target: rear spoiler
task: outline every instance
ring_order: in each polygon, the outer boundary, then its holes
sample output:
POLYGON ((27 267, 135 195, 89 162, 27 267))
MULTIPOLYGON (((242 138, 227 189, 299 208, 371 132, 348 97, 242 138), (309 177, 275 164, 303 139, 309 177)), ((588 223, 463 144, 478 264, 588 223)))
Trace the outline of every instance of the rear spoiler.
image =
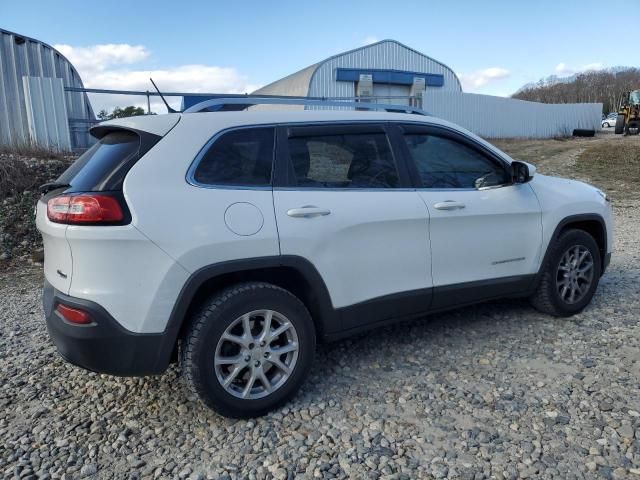
POLYGON ((180 122, 181 114, 164 114, 162 115, 143 115, 109 120, 98 124, 90 129, 91 135, 99 139, 111 131, 120 130, 127 130, 135 132, 142 135, 144 133, 160 137, 164 136, 180 122))

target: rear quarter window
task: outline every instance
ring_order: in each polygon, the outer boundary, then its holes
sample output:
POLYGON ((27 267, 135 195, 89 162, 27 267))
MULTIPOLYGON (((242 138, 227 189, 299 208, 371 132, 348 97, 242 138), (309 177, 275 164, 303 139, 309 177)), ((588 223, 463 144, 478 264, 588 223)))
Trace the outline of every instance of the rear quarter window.
POLYGON ((262 128, 245 128, 224 133, 208 144, 196 160, 193 178, 196 184, 203 185, 254 186, 270 186, 271 182, 274 148, 274 139, 275 129, 270 127, 262 128))

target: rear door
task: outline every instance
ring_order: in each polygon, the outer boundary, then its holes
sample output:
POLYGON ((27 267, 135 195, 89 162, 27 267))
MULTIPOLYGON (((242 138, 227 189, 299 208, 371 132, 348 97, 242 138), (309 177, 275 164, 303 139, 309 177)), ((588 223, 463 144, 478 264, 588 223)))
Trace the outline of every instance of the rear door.
POLYGON ((434 126, 405 125, 399 128, 409 165, 416 178, 419 194, 430 211, 430 234, 434 291, 433 308, 515 293, 526 288, 537 268, 542 239, 541 210, 536 197, 529 184, 512 184, 509 164, 469 138, 454 131, 434 126))
POLYGON ((326 125, 279 127, 276 184, 274 191, 274 204, 282 254, 300 256, 312 263, 324 279, 334 307, 342 312, 340 324, 333 326, 333 330, 342 330, 368 323, 428 309, 431 284, 427 208, 410 184, 406 169, 394 158, 384 126, 380 124, 326 125))

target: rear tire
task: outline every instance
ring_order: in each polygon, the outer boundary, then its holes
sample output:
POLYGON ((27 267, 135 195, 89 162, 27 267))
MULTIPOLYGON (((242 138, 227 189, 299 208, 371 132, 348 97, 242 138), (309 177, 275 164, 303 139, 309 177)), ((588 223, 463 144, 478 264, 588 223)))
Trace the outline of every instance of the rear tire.
POLYGON ((316 342, 314 326, 310 315, 303 303, 288 291, 271 284, 259 282, 251 282, 232 286, 211 297, 193 317, 185 338, 182 359, 187 382, 191 388, 205 404, 222 415, 235 418, 248 418, 262 415, 284 403, 294 395, 305 380, 313 360, 316 342))
POLYGON ((558 317, 567 317, 580 312, 589 304, 597 288, 601 272, 601 260, 598 245, 592 236, 583 230, 572 229, 563 232, 555 242, 549 246, 549 251, 541 271, 541 277, 535 293, 530 299, 533 306, 539 311, 558 317))
POLYGON ((608 128, 610 128, 610 124, 607 122, 606 121, 603 125, 603 127, 608 128))
POLYGON ((624 132, 625 123, 625 119, 624 115, 619 115, 616 119, 615 130, 615 134, 623 134, 624 132))

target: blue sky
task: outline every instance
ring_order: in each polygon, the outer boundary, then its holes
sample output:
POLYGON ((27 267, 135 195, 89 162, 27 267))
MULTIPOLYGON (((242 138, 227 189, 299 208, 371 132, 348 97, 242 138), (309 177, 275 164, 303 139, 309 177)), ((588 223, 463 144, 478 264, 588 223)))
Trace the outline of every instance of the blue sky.
POLYGON ((151 72, 165 90, 177 88, 198 91, 250 91, 336 53, 386 38, 393 38, 450 66, 462 79, 465 91, 508 96, 524 84, 552 74, 564 76, 587 68, 637 64, 640 57, 632 41, 615 45, 615 26, 630 12, 638 11, 638 0, 540 0, 534 1, 473 0, 402 2, 370 0, 365 2, 333 1, 186 1, 179 2, 135 0, 106 2, 30 0, 26 2, 0 0, 0 27, 42 40, 61 49, 74 63, 88 86, 120 88, 146 88, 146 80, 151 72))

